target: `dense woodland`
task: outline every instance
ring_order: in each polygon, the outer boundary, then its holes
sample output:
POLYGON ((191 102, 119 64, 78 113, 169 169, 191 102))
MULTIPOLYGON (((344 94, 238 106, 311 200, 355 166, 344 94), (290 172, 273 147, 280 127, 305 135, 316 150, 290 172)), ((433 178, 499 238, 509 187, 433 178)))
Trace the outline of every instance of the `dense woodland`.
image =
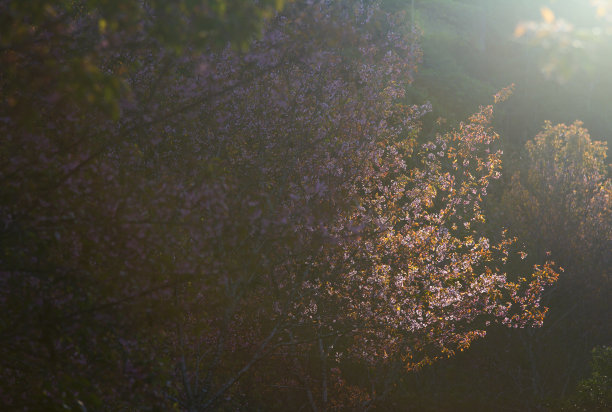
POLYGON ((303 411, 612 410, 612 182, 606 153, 612 134, 612 2, 601 0, 0 0, 0 403, 6 411, 207 411, 303 411))

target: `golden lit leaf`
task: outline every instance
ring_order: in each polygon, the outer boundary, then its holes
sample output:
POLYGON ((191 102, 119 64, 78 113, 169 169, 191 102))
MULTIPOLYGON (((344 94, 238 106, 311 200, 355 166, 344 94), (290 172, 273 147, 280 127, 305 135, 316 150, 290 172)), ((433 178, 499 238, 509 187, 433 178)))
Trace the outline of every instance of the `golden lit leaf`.
POLYGON ((519 38, 523 36, 526 32, 525 24, 519 23, 516 27, 514 31, 514 36, 515 38, 519 38))
POLYGON ((596 15, 599 17, 604 17, 607 13, 606 7, 604 6, 598 6, 596 10, 596 15))
POLYGON ((555 18, 554 12, 549 8, 547 7, 542 7, 541 10, 540 9, 542 17, 546 23, 550 23, 554 22, 555 18))

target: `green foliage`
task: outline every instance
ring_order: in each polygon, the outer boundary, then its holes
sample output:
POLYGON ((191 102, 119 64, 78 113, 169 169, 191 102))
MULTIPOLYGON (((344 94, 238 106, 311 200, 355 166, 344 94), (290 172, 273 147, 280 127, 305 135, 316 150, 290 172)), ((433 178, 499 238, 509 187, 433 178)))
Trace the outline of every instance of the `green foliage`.
POLYGON ((285 0, 266 0, 255 2, 248 0, 231 1, 221 0, 140 1, 96 0, 34 0, 30 1, 11 0, 0 3, 0 88, 2 95, 0 102, 0 112, 33 130, 48 118, 65 116, 65 112, 79 108, 99 111, 101 115, 111 116, 116 120, 120 116, 119 99, 132 97, 133 77, 138 71, 142 62, 138 57, 160 55, 173 51, 177 57, 211 50, 221 50, 229 44, 238 49, 245 49, 252 40, 262 34, 263 24, 284 6, 285 0))
POLYGON ((568 401, 564 410, 585 411, 608 411, 612 409, 612 347, 603 346, 594 348, 592 352, 591 369, 592 371, 590 376, 579 383, 575 395, 568 401))

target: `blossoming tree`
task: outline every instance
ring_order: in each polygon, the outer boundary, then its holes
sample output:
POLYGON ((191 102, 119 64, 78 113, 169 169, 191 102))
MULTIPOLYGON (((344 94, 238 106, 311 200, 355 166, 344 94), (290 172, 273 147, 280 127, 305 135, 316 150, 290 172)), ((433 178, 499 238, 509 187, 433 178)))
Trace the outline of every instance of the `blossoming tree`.
POLYGON ((268 21, 261 36, 244 51, 191 41, 201 14, 217 23, 220 18, 202 1, 191 18, 180 8, 141 8, 134 27, 114 26, 111 40, 105 37, 104 1, 80 10, 58 7, 37 25, 55 45, 74 45, 75 40, 100 41, 93 58, 80 61, 93 75, 73 90, 64 73, 44 84, 51 93, 33 88, 13 88, 5 78, 27 82, 33 68, 40 53, 63 68, 70 55, 32 49, 9 36, 6 54, 10 75, 0 80, 12 96, 3 103, 1 156, 3 249, 0 271, 0 304, 5 315, 0 330, 4 403, 13 407, 142 407, 153 404, 189 410, 214 409, 225 401, 237 407, 277 407, 305 403, 315 410, 333 407, 368 408, 392 389, 394 376, 401 368, 413 368, 464 349, 494 321, 510 326, 540 325, 546 310, 539 306, 540 293, 557 275, 547 263, 521 278, 503 270, 513 238, 494 242, 484 235, 481 203, 491 179, 499 177, 500 153, 489 147, 497 137, 489 127, 493 107, 486 106, 453 131, 430 139, 420 135, 420 121, 430 106, 411 106, 403 98, 420 58, 416 32, 392 6, 368 1, 306 1, 292 3, 268 21), (40 117, 24 118, 21 98, 40 105, 40 117), (158 12, 186 22, 186 31, 160 23, 158 12), (117 85, 118 95, 97 88, 99 75, 117 85), (151 28, 176 30, 185 44, 161 41, 172 37, 151 28), (116 108, 99 111, 98 92, 116 108), (45 388, 35 396, 27 396, 26 385, 45 388), (65 19, 56 33, 54 12, 65 19), (82 104, 73 91, 84 91, 82 104))

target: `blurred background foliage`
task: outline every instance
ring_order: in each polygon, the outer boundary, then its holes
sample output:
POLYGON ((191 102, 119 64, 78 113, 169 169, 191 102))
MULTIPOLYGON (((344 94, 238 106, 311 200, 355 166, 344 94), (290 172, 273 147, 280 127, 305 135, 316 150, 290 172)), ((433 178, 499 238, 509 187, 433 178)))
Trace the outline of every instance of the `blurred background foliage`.
MULTIPOLYGON (((539 131, 545 121, 570 123, 578 119, 582 120, 590 132, 600 140, 610 139, 612 127, 608 97, 612 89, 612 80, 609 75, 612 64, 611 43, 607 35, 606 22, 597 16, 597 9, 591 6, 588 0, 559 0, 555 1, 499 0, 494 2, 483 0, 414 0, 414 20, 422 32, 423 62, 413 85, 412 94, 414 99, 431 99, 435 114, 454 122, 471 113, 495 91, 512 83, 517 84, 513 97, 497 115, 497 129, 504 138, 505 148, 510 152, 519 151, 523 144, 539 131), (564 40, 566 26, 574 27, 571 37, 575 42, 564 40), (544 16, 552 17, 542 10, 553 12, 553 24, 546 23, 544 16), (518 26, 526 31, 518 38, 516 34, 518 26)), ((411 8, 410 2, 405 2, 407 9, 411 8)))

